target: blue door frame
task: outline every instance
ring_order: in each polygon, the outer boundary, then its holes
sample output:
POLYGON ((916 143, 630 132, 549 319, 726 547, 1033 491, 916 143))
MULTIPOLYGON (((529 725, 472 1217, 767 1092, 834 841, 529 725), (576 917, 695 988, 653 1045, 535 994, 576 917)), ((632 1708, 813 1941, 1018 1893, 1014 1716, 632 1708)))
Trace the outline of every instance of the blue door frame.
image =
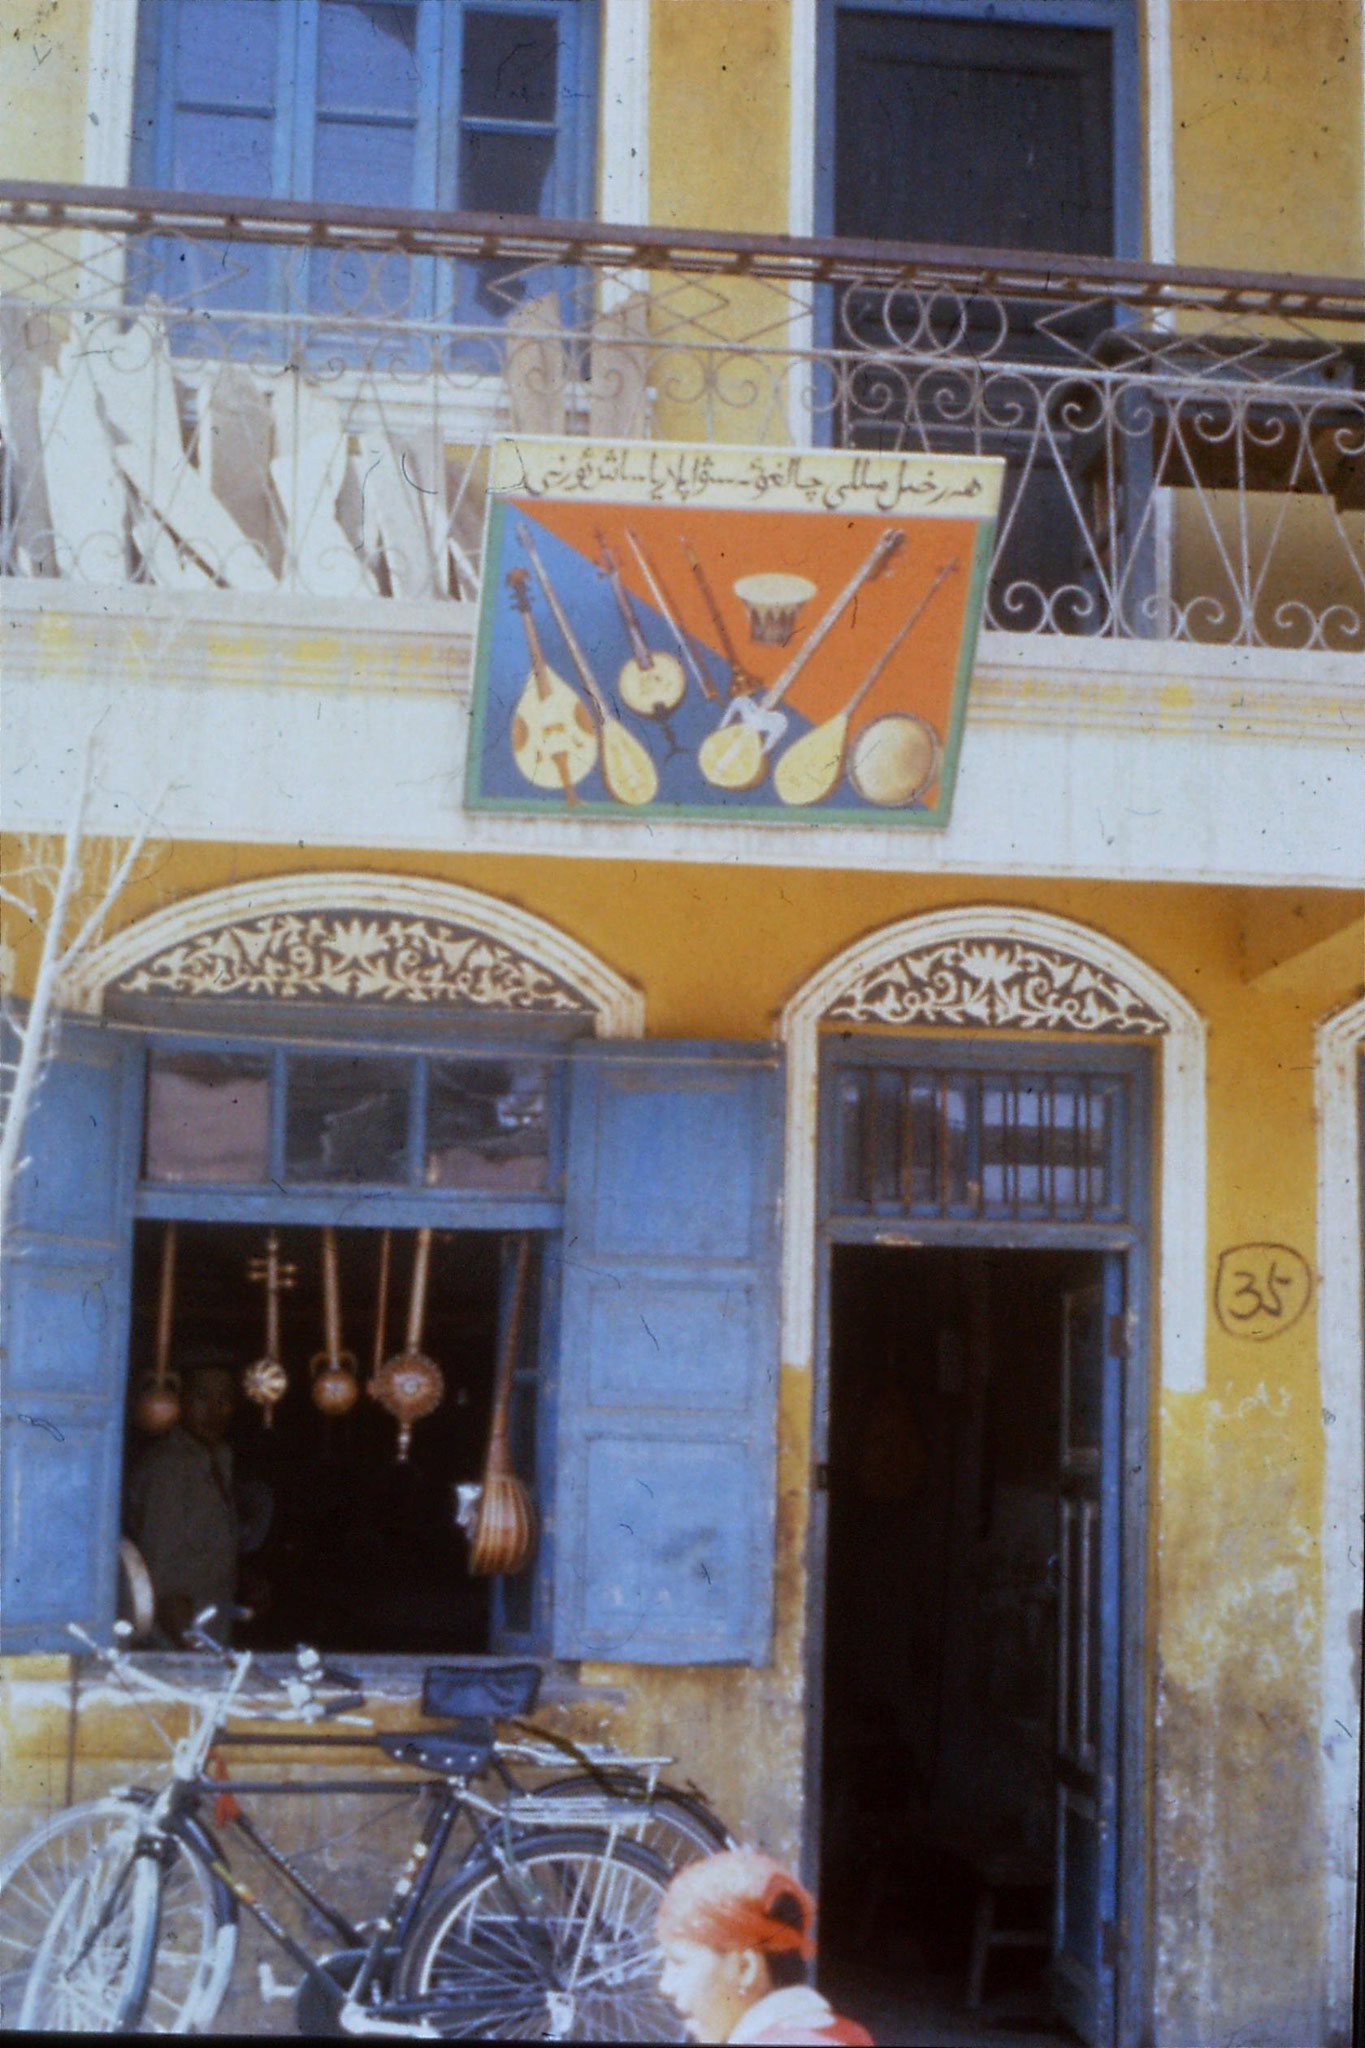
POLYGON ((1117 1775, 1113 1937, 1104 1936, 1105 1961, 1113 1957, 1112 1996, 1103 2018, 1102 2048, 1138 2048, 1150 2018, 1150 1899, 1146 1785, 1149 1752, 1150 1678, 1143 1649, 1148 1542, 1147 1483, 1150 1401, 1151 1059, 1147 1049, 1108 1042, 971 1040, 842 1033, 822 1046, 818 1128, 816 1331, 811 1442, 811 1503, 807 1555, 806 1733, 802 1861, 808 1882, 819 1876, 824 1699, 825 1573, 828 1542, 828 1496, 819 1482, 830 1452, 831 1277, 837 1245, 1091 1251, 1104 1257, 1106 1308, 1122 1301, 1122 1313, 1106 1325, 1105 1401, 1119 1469, 1107 1458, 1099 1485, 1117 1507, 1117 1651, 1113 1684, 1101 1708, 1116 1727, 1117 1775), (998 1074, 1120 1076, 1127 1082, 1127 1123, 1121 1217, 1071 1222, 837 1214, 834 1187, 835 1145, 834 1083, 841 1069, 852 1065, 952 1069, 983 1076, 998 1074))

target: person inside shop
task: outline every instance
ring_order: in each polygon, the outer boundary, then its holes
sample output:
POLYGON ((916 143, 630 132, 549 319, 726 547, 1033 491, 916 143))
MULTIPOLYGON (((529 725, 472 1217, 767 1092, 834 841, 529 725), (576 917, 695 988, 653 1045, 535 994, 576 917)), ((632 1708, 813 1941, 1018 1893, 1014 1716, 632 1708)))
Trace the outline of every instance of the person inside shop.
POLYGON ((758 1849, 745 1848, 721 1852, 688 1865, 673 1880, 660 1905, 656 1930, 663 1961, 659 1986, 683 2016, 694 2039, 703 2043, 748 2044, 748 2048, 806 2048, 806 2044, 845 2044, 845 2048, 872 2048, 872 2037, 859 2023, 840 2017, 808 1980, 814 1953, 815 1904, 809 1893, 779 1863, 758 1849))
MULTIPOLYGON (((223 1644, 230 1640, 238 1591, 238 1552, 258 1545, 263 1530, 244 1529, 233 1487, 232 1451, 228 1442, 236 1405, 235 1380, 229 1367, 215 1363, 199 1363, 186 1368, 180 1421, 150 1445, 129 1477, 126 1528, 145 1562, 155 1595, 156 1641, 161 1647, 182 1647, 195 1617, 211 1606, 215 1612, 208 1631, 223 1644)), ((262 1520, 262 1504, 253 1500, 247 1522, 262 1520)))

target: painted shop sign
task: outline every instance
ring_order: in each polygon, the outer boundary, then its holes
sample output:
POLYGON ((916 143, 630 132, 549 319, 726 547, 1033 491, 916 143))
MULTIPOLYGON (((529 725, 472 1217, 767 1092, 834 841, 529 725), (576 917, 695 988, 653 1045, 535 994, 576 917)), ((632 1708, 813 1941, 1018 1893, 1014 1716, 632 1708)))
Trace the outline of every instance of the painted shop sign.
POLYGON ((1000 460, 504 437, 493 448, 467 782, 471 808, 587 816, 648 816, 944 826, 949 815, 1004 464, 1000 460))

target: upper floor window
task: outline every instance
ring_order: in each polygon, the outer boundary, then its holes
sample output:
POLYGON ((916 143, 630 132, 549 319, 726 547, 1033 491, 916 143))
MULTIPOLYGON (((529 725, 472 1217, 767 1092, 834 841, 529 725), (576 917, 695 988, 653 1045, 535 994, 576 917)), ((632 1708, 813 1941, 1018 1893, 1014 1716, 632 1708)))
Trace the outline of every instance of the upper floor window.
MULTIPOLYGON (((140 12, 131 168, 134 185, 387 208, 580 217, 592 212, 595 127, 596 0, 504 0, 498 5, 468 5, 465 0, 143 0, 140 12)), ((339 298, 373 297, 377 281, 350 258, 311 256, 303 286, 297 258, 284 265, 279 251, 231 246, 231 304, 262 309, 302 301, 336 311, 339 298)), ((432 267, 390 258, 379 286, 386 310, 446 318, 453 308, 432 267)))

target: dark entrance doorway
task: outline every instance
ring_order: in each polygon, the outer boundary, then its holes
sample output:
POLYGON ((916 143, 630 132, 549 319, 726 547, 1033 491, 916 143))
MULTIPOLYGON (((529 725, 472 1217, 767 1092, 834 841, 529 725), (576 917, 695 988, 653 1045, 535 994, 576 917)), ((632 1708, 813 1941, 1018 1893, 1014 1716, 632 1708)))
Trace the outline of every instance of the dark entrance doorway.
POLYGON ((830 1405, 822 1805, 822 1961, 828 1978, 883 2037, 939 2042, 1074 2040, 1063 2015, 1089 2040, 1113 2039, 1112 1993, 1092 1967, 1108 1958, 1101 1923, 1113 1914, 1117 1723, 1118 1368, 1106 1355, 1107 1317, 1122 1296, 1122 1256, 1089 1250, 834 1245, 830 1303, 830 1405))

